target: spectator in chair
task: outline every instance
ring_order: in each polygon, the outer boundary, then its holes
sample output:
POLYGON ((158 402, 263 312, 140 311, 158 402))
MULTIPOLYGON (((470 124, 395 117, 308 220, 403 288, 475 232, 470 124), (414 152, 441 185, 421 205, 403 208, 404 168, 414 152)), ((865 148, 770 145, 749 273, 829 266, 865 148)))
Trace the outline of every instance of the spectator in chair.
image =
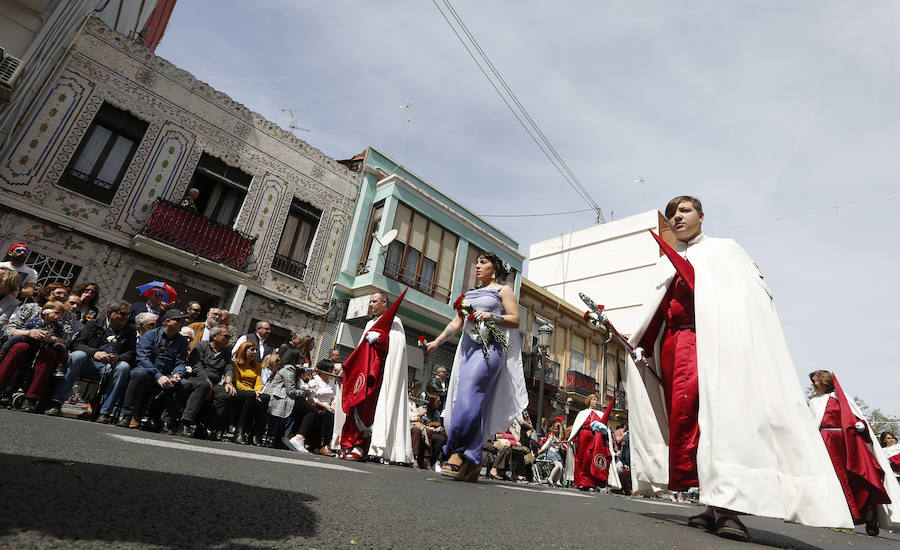
POLYGON ((157 327, 157 316, 148 312, 138 314, 135 318, 135 324, 137 332, 137 338, 141 337, 144 333, 157 327))
MULTIPOLYGON (((216 397, 226 400, 236 394, 233 382, 233 369, 228 347, 232 335, 226 326, 217 325, 209 329, 209 340, 198 342, 191 351, 187 361, 186 379, 191 385, 182 416, 181 435, 190 438, 196 436, 198 416, 204 404, 216 397), (220 384, 224 379, 226 383, 220 384)), ((219 421, 217 417, 215 424, 207 427, 213 430, 218 428, 219 421)))
POLYGON ((77 312, 81 323, 86 324, 99 317, 99 286, 95 283, 90 282, 75 286, 71 291, 72 293, 79 294, 81 299, 77 312))
POLYGON ((271 327, 269 323, 265 321, 260 321, 256 323, 255 332, 249 333, 240 337, 232 349, 232 357, 237 359, 239 347, 244 343, 248 341, 252 343, 257 351, 257 362, 261 363, 264 358, 275 351, 269 340, 269 335, 271 331, 271 327))
POLYGON ((62 405, 77 380, 82 377, 111 376, 108 393, 101 407, 92 406, 92 411, 80 418, 92 420, 105 424, 110 422, 111 415, 124 394, 130 370, 136 359, 136 333, 127 323, 130 315, 131 304, 124 301, 110 303, 107 307, 106 316, 91 321, 84 327, 73 343, 71 353, 66 364, 66 374, 64 379, 57 383, 46 414, 59 416, 62 405))
POLYGON ((30 252, 26 244, 20 242, 11 245, 4 259, 4 261, 0 262, 0 267, 4 267, 16 271, 19 277, 21 286, 20 297, 23 301, 34 296, 37 279, 37 273, 33 268, 23 265, 30 252))
POLYGON ((257 344, 252 341, 245 341, 238 346, 232 361, 235 393, 226 397, 217 395, 214 405, 219 416, 223 417, 231 403, 237 401, 240 405, 240 412, 238 429, 234 442, 241 444, 261 443, 261 438, 265 425, 265 417, 269 400, 269 394, 262 394, 261 365, 258 360, 257 344))
MULTIPOLYGON (((190 384, 181 378, 185 373, 185 361, 188 356, 187 341, 179 332, 186 318, 185 314, 177 309, 169 309, 163 316, 161 326, 146 332, 138 339, 136 367, 131 370, 122 408, 122 416, 117 426, 135 428, 139 427, 144 395, 149 387, 165 390, 185 391, 190 388, 190 384)), ((177 418, 177 399, 168 399, 166 410, 163 414, 164 430, 173 435, 175 431, 174 423, 177 418)))
POLYGON ((207 317, 205 321, 194 322, 188 326, 194 331, 194 337, 188 346, 192 349, 199 341, 208 341, 210 338, 210 331, 213 327, 221 325, 226 325, 224 313, 222 309, 217 307, 211 307, 207 313, 207 317))

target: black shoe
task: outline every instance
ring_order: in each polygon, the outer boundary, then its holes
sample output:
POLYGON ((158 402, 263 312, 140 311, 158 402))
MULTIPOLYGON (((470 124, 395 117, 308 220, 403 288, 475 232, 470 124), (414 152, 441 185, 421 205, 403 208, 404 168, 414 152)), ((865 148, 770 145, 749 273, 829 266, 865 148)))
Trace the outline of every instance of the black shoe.
POLYGON ((163 422, 162 427, 162 431, 167 435, 174 436, 177 432, 177 423, 173 422, 163 422))
POLYGON ((187 438, 194 438, 197 432, 197 428, 195 425, 183 422, 181 428, 181 436, 187 438))
POLYGON ((159 420, 149 419, 143 424, 138 428, 142 430, 152 432, 159 433, 161 427, 161 423, 159 420))
POLYGON ((37 412, 38 404, 37 400, 31 399, 26 398, 23 406, 21 409, 22 412, 33 413, 37 412))
POLYGON ((1 394, 0 395, 0 407, 5 407, 9 408, 11 406, 12 398, 11 394, 7 393, 3 393, 1 394))

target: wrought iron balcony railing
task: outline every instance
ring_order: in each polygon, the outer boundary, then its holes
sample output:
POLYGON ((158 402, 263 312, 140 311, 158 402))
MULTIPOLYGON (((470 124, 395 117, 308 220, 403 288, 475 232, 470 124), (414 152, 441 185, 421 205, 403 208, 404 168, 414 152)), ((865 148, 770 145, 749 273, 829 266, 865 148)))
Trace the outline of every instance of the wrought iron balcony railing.
POLYGON ((582 395, 588 395, 597 391, 598 382, 594 378, 574 370, 568 370, 566 373, 566 390, 572 392, 578 393, 582 395))
POLYGON ((546 383, 558 386, 560 382, 560 364, 554 361, 550 361, 545 365, 540 365, 540 359, 537 353, 523 353, 523 361, 526 377, 540 380, 542 372, 546 383))
POLYGON ((197 214, 175 203, 158 199, 149 218, 142 229, 142 234, 153 239, 233 268, 242 270, 246 268, 255 244, 255 238, 197 214))
POLYGON ((281 273, 289 275, 298 279, 302 279, 307 265, 285 256, 276 253, 272 262, 272 269, 281 273))

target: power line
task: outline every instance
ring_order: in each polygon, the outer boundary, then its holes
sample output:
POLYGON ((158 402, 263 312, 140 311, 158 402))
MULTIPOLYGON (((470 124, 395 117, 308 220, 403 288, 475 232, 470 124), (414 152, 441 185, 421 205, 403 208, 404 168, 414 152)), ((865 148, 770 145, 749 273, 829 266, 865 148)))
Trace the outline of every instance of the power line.
POLYGON ((506 95, 500 90, 483 65, 475 55, 465 40, 436 0, 432 0, 435 6, 465 49, 489 83, 532 140, 560 174, 573 189, 597 214, 598 223, 605 221, 600 204, 594 200, 556 150, 554 146, 541 130, 506 82, 448 0, 442 0, 448 11, 476 50, 499 84, 505 90, 506 95), (519 111, 511 105, 510 100, 515 104, 519 111))
POLYGON ((571 211, 548 213, 524 214, 478 214, 479 217, 510 218, 540 217, 563 215, 596 211, 592 208, 587 209, 575 210, 571 211))

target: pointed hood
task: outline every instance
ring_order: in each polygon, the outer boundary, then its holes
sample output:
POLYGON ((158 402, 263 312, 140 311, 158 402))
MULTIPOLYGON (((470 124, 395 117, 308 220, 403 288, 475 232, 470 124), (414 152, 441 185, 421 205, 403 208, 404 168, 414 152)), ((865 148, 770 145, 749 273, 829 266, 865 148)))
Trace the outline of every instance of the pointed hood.
POLYGON ((694 271, 693 267, 688 260, 683 257, 659 236, 651 230, 648 230, 657 242, 664 253, 688 285, 692 293, 694 292, 694 271))
POLYGON ((612 411, 615 400, 616 399, 612 398, 606 408, 600 420, 600 422, 608 426, 608 421, 611 415, 611 411, 612 411))

